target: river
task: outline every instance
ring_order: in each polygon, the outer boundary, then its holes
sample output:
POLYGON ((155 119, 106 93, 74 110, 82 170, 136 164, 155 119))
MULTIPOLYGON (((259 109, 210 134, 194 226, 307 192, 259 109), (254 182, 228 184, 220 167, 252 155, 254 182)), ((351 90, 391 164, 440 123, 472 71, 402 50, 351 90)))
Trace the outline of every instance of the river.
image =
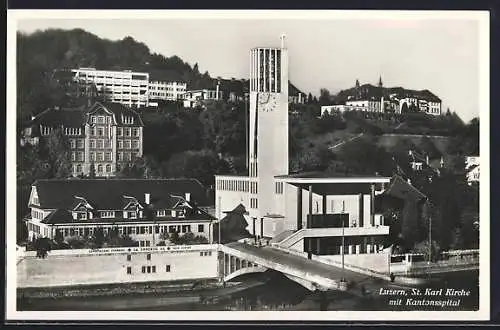
MULTIPOLYGON (((19 310, 102 310, 173 311, 202 311, 206 310, 221 311, 273 311, 286 310, 309 311, 328 310, 332 311, 421 310, 478 310, 478 271, 469 272, 463 272, 451 273, 444 276, 434 276, 429 278, 427 284, 413 287, 424 291, 428 289, 450 288, 459 290, 464 289, 471 292, 468 296, 461 297, 459 306, 438 307, 434 306, 420 307, 407 306, 404 302, 399 305, 391 305, 390 301, 395 300, 393 296, 386 296, 378 294, 381 288, 403 289, 408 292, 412 287, 391 284, 380 280, 367 279, 362 285, 363 294, 354 294, 335 291, 323 292, 310 292, 303 287, 278 273, 271 272, 249 275, 238 280, 243 284, 239 290, 238 287, 193 291, 177 293, 152 294, 154 293, 89 297, 67 297, 18 299, 19 310)), ((440 297, 429 297, 435 299, 440 297)))

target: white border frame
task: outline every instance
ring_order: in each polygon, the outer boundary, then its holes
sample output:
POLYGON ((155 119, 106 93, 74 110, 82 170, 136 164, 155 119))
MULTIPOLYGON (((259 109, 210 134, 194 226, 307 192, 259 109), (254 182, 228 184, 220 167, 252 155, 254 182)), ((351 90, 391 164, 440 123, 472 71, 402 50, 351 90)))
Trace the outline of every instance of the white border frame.
POLYGON ((489 40, 490 15, 488 11, 361 11, 347 10, 343 11, 321 10, 294 11, 258 10, 233 11, 181 10, 13 10, 7 10, 7 60, 6 157, 7 169, 6 202, 7 207, 6 226, 7 259, 6 266, 6 320, 72 321, 77 320, 107 321, 112 320, 120 321, 131 320, 158 321, 162 320, 177 321, 199 320, 210 321, 274 320, 281 321, 347 321, 351 320, 364 321, 414 320, 437 321, 453 320, 460 321, 488 320, 490 316, 490 235, 489 184, 490 180, 489 165, 489 118, 490 104, 489 67, 490 59, 489 40), (341 20, 350 19, 438 19, 442 20, 469 19, 479 21, 479 63, 479 103, 481 128, 480 133, 480 146, 482 163, 480 194, 480 212, 483 219, 480 231, 480 297, 479 311, 439 311, 431 312, 423 311, 397 312, 389 311, 368 313, 360 311, 321 311, 303 312, 289 311, 237 312, 191 311, 153 311, 149 312, 129 311, 48 311, 39 312, 16 310, 16 233, 15 228, 16 206, 16 177, 10 174, 16 167, 16 82, 16 41, 17 21, 23 19, 59 19, 57 18, 72 19, 166 19, 298 19, 334 19, 341 20))

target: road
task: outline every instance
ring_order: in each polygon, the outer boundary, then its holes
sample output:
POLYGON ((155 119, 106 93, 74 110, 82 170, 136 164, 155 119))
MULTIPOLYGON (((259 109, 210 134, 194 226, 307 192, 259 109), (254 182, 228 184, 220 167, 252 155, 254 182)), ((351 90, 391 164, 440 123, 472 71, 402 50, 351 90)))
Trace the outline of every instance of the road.
POLYGON ((327 264, 314 260, 312 260, 280 250, 266 246, 260 247, 237 242, 227 243, 227 247, 263 258, 267 260, 285 265, 301 270, 305 270, 309 273, 317 275, 334 280, 339 280, 344 276, 348 282, 355 284, 354 288, 347 291, 352 294, 358 296, 363 295, 361 287, 365 288, 367 294, 372 293, 379 292, 380 288, 409 289, 413 287, 412 285, 398 284, 379 278, 374 277, 338 267, 334 265, 327 264))

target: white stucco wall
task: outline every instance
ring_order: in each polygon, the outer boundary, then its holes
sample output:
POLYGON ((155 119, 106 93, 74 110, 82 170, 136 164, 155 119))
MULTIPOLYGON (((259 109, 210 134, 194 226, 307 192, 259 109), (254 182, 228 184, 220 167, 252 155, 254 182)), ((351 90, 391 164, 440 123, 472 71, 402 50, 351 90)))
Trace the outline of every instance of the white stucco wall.
MULTIPOLYGON (((132 252, 128 252, 126 248, 122 248, 123 252, 94 253, 89 250, 67 250, 51 251, 45 259, 36 258, 33 252, 28 252, 19 263, 17 267, 17 287, 35 287, 119 283, 129 283, 138 282, 217 278, 217 254, 216 245, 204 245, 171 247, 170 251, 155 248, 150 251, 145 248, 132 248, 132 252), (156 266, 156 273, 142 273, 142 266, 156 266), (127 267, 131 267, 132 274, 127 274, 127 267), (170 272, 166 271, 166 265, 170 265, 170 272), (151 254, 151 260, 147 260, 147 254, 151 254), (130 253, 131 261, 126 259, 130 253)), ((102 249, 115 252, 118 249, 102 249)))

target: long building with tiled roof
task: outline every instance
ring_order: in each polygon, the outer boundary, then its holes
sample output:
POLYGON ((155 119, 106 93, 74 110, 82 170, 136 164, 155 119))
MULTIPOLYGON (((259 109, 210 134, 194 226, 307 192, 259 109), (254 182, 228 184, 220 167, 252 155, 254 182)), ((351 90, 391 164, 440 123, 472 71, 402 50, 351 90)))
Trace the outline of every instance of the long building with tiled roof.
POLYGON ((119 103, 96 102, 90 106, 83 106, 75 108, 55 108, 49 109, 32 118, 24 130, 25 141, 35 145, 42 139, 46 138, 56 129, 61 129, 63 134, 68 138, 70 146, 70 154, 72 165, 72 172, 73 176, 90 175, 92 166, 97 176, 112 176, 124 166, 143 154, 143 123, 137 112, 119 103))
POLYGON ((179 234, 191 233, 210 238, 211 229, 210 224, 215 218, 206 211, 212 203, 207 194, 205 187, 196 179, 172 179, 154 180, 132 179, 49 179, 38 180, 33 184, 30 196, 29 205, 31 212, 25 219, 30 238, 39 237, 55 238, 57 234, 65 238, 93 236, 97 228, 102 228, 105 235, 115 228, 120 235, 129 235, 132 239, 140 241, 143 246, 150 246, 154 241, 153 235, 158 233, 156 242, 161 234, 177 232, 179 234), (152 210, 152 216, 147 215, 147 210, 152 210))

